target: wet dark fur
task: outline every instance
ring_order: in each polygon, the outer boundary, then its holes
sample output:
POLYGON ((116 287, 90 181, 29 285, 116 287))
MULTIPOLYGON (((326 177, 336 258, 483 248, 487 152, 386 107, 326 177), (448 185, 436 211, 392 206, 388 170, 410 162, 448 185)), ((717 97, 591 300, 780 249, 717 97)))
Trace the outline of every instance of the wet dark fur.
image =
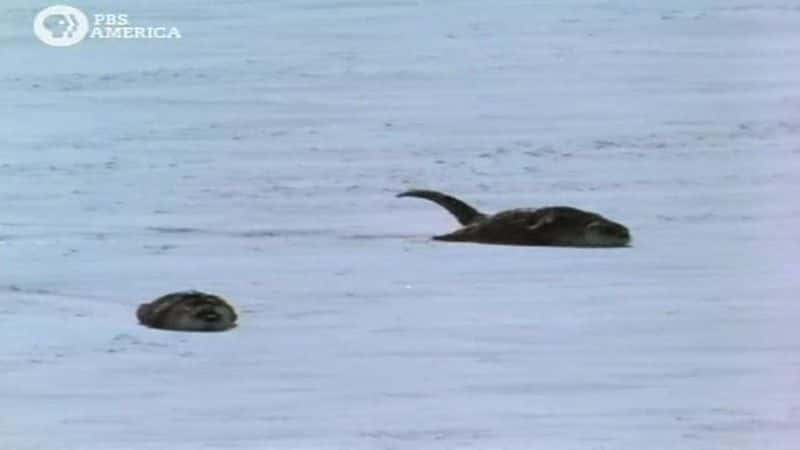
POLYGON ((223 299, 217 296, 196 291, 188 291, 186 292, 178 292, 165 295, 149 303, 141 304, 137 310, 137 317, 140 323, 149 327, 179 331, 221 331, 234 327, 237 316, 233 307, 223 299), (192 319, 208 322, 207 329, 187 329, 179 326, 179 319, 185 319, 188 314, 193 314, 192 319), (216 312, 221 308, 227 310, 232 319, 229 323, 217 323, 224 320, 216 312))
POLYGON ((544 246, 606 247, 615 247, 626 246, 631 238, 627 228, 598 214, 564 206, 514 209, 505 211, 492 215, 483 214, 460 200, 439 192, 427 190, 411 190, 398 195, 398 197, 416 197, 433 201, 451 212, 464 227, 449 234, 433 236, 434 240, 469 242, 509 245, 544 246))

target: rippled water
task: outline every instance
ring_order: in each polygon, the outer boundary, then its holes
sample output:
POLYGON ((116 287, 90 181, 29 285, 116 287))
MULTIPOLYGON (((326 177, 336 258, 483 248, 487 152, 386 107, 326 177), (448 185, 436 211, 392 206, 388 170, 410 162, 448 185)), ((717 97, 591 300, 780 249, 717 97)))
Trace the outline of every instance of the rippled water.
POLYGON ((127 13, 135 23, 180 26, 182 41, 88 41, 69 49, 45 48, 29 34, 35 8, 15 0, 0 6, 0 47, 7 65, 0 75, 0 197, 5 208, 0 223, 1 336, 0 445, 15 449, 304 448, 793 449, 800 438, 797 266, 800 180, 800 84, 800 9, 788 2, 675 2, 662 6, 631 6, 622 2, 327 1, 259 2, 84 2, 85 11, 127 13), (432 242, 427 237, 453 230, 457 223, 435 204, 393 196, 411 186, 444 190, 487 212, 522 206, 570 205, 600 212, 631 227, 635 243, 629 249, 603 250, 502 247, 432 242), (157 332, 135 324, 135 306, 165 293, 190 287, 228 296, 240 311, 241 326, 227 334, 203 335, 157 332))

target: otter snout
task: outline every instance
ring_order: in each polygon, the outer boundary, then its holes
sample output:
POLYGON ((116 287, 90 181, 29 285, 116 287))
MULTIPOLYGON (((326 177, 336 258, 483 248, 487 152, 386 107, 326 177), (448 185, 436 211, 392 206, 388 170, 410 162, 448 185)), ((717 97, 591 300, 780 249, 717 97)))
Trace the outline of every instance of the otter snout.
POLYGON ((629 231, 624 225, 609 221, 596 221, 589 224, 585 230, 586 240, 590 245, 608 247, 612 247, 627 246, 631 240, 631 236, 629 231))
POLYGON ((219 321, 223 317, 222 313, 214 309, 209 309, 200 312, 196 314, 196 318, 200 319, 206 322, 214 322, 219 321))

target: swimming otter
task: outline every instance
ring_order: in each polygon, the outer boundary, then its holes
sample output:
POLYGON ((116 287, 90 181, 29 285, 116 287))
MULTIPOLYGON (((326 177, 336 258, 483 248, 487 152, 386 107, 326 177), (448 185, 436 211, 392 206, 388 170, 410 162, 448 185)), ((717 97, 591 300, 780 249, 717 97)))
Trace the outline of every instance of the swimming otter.
POLYGON ((609 220, 597 214, 570 207, 558 206, 554 207, 513 209, 491 215, 483 214, 460 200, 440 192, 428 190, 410 190, 397 195, 397 197, 416 197, 433 201, 446 209, 457 218, 463 227, 449 234, 434 236, 433 240, 468 242, 509 245, 545 246, 596 247, 625 247, 630 241, 630 234, 625 226, 609 220))
POLYGON ((154 328, 181 331, 223 331, 235 327, 237 316, 233 308, 224 300, 217 296, 195 291, 186 291, 167 294, 149 303, 141 304, 137 311, 137 316, 141 324, 154 328))

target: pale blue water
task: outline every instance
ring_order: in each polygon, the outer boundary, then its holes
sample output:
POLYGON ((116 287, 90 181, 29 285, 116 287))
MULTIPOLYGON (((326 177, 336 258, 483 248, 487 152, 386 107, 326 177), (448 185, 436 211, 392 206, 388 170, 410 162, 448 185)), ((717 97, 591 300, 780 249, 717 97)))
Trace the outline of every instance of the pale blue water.
POLYGON ((126 12, 134 23, 180 27, 181 41, 88 41, 67 49, 46 48, 31 36, 30 21, 41 5, 7 1, 0 9, 0 108, 0 193, 6 211, 0 221, 0 287, 7 298, 0 308, 0 373, 0 444, 14 449, 305 448, 793 449, 798 440, 797 253, 800 129, 797 119, 800 10, 787 2, 670 2, 662 6, 632 6, 619 2, 508 2, 312 2, 91 2, 78 5, 87 12, 126 12), (456 222, 434 204, 392 197, 410 186, 447 190, 489 213, 510 207, 565 204, 599 211, 630 226, 635 240, 631 249, 603 251, 434 244, 427 237, 454 229, 456 222), (162 333, 137 326, 133 312, 139 302, 188 287, 226 294, 241 310, 240 328, 214 336, 162 333))

